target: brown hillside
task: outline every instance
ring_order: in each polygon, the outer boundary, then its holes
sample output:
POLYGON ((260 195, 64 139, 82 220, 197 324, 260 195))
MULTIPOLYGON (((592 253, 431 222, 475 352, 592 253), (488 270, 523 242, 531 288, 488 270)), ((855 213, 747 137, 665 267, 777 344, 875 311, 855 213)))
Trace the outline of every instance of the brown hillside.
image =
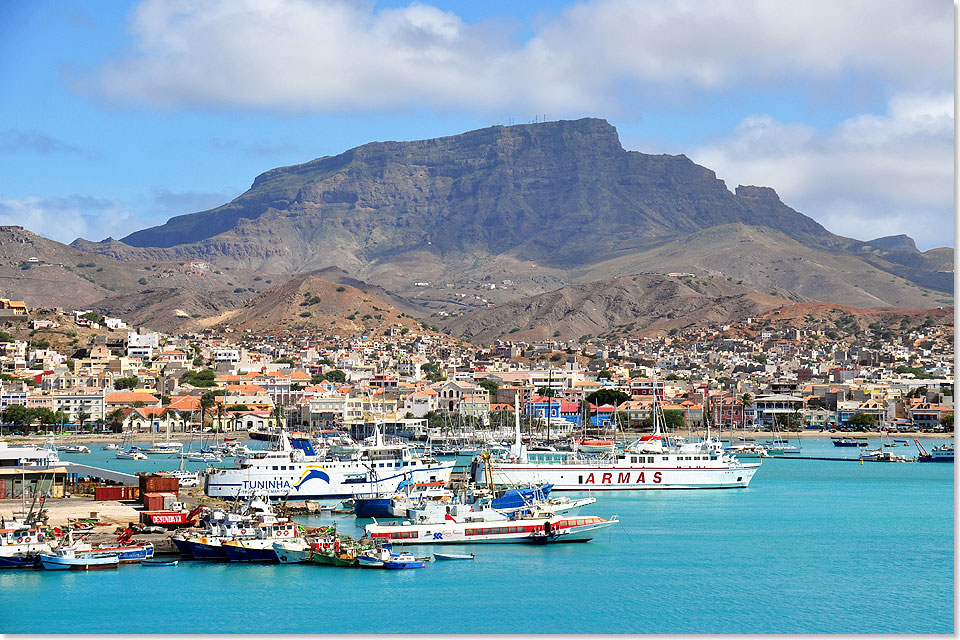
POLYGON ((499 338, 534 340, 554 337, 569 339, 590 336, 637 334, 645 335, 666 333, 671 329, 725 323, 748 316, 754 316, 785 303, 783 298, 763 294, 720 278, 706 277, 678 277, 654 274, 619 277, 613 280, 564 287, 550 292, 506 303, 450 320, 447 325, 453 335, 484 344, 499 338))
POLYGON ((241 330, 248 329, 260 332, 281 329, 311 329, 343 335, 362 333, 366 335, 383 335, 391 326, 400 325, 414 331, 423 331, 421 324, 415 319, 403 313, 390 303, 350 285, 340 284, 315 276, 301 276, 266 291, 241 307, 227 311, 218 315, 189 323, 189 327, 228 327, 241 330))

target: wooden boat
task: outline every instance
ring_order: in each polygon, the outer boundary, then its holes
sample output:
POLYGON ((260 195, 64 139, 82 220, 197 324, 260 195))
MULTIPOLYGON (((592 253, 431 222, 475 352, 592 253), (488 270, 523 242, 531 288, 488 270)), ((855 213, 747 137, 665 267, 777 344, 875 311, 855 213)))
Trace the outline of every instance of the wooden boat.
POLYGON ((141 566, 177 566, 179 561, 176 559, 147 559, 140 562, 141 566))
POLYGON ((471 560, 475 559, 475 554, 472 553, 468 555, 460 554, 454 554, 434 553, 433 556, 435 560, 440 561, 465 560, 471 560))
POLYGON ((119 556, 115 554, 95 555, 76 555, 73 548, 63 548, 56 551, 54 555, 42 554, 38 555, 45 570, 88 570, 111 569, 118 568, 120 561, 119 556))

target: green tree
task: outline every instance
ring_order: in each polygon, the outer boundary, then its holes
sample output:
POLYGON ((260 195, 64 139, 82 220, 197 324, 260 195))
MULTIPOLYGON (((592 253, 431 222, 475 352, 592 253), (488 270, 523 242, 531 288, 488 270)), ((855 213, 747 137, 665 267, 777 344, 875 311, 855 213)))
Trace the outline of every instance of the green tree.
POLYGON ((943 426, 946 431, 953 431, 954 421, 954 413, 950 413, 943 416, 940 421, 941 426, 943 426))
POLYGON ((121 377, 114 380, 114 388, 118 390, 129 389, 135 389, 141 380, 136 376, 130 376, 128 377, 121 377))
POLYGON ((79 411, 76 415, 76 419, 80 430, 83 430, 85 424, 87 420, 91 417, 90 413, 83 411, 79 411))
POLYGON ((875 415, 864 413, 856 413, 850 420, 848 424, 857 427, 874 427, 877 423, 877 419, 875 415))
POLYGON ((541 387, 537 389, 537 395, 549 398, 554 398, 558 396, 557 391, 549 387, 541 387))
POLYGON ((677 410, 667 410, 663 412, 664 422, 667 427, 679 428, 684 426, 685 422, 683 411, 677 410))
POLYGON ((325 379, 331 382, 338 383, 344 383, 346 380, 346 374, 343 370, 335 369, 324 374, 325 379))
POLYGON ((217 373, 212 369, 205 369, 200 371, 186 371, 181 377, 180 382, 186 384, 196 387, 211 387, 216 386, 215 378, 217 373))
POLYGON ((34 420, 34 412, 23 405, 12 404, 7 406, 0 413, 0 417, 4 424, 15 426, 28 426, 34 420))
POLYGON ((601 389, 587 395, 586 400, 593 404, 600 405, 609 404, 614 406, 618 406, 624 402, 631 399, 630 395, 618 390, 612 389, 601 389))
POLYGON ((485 378, 479 382, 477 385, 487 390, 491 397, 495 395, 499 388, 499 384, 494 380, 490 378, 485 378))
POLYGON ((114 433, 118 433, 122 431, 124 416, 123 409, 118 408, 113 410, 106 415, 106 420, 111 429, 114 433))

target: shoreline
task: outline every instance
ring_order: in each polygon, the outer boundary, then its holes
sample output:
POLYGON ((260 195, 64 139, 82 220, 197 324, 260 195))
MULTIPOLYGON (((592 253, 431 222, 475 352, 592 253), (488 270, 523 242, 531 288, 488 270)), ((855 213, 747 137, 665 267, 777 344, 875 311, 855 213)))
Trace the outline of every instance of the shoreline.
MULTIPOLYGON (((138 433, 125 435, 117 434, 91 434, 56 436, 56 444, 96 443, 149 442, 166 442, 166 434, 138 433)), ((834 431, 805 430, 800 432, 778 432, 779 437, 787 440, 799 438, 880 438, 881 431, 834 431)), ((775 434, 771 431, 762 431, 734 429, 719 432, 721 439, 728 440, 739 438, 772 439, 775 434)), ((955 436, 953 432, 934 433, 910 431, 911 432, 884 432, 883 437, 890 439, 932 438, 951 439, 955 436)), ((45 435, 0 435, 0 441, 10 444, 25 443, 43 443, 53 437, 45 435)), ((221 434, 204 434, 204 440, 209 441, 226 437, 241 440, 251 440, 245 431, 234 431, 221 434)), ((188 445, 193 439, 199 442, 198 433, 171 433, 170 440, 188 445)), ((705 435, 705 430, 676 429, 668 433, 694 439, 705 435)), ((651 433, 644 431, 629 431, 623 439, 628 441, 651 433)), ((424 444, 420 441, 409 441, 414 447, 424 444)), ((536 440, 545 441, 544 435, 538 433, 536 440)), ((569 438, 553 438, 552 441, 565 441, 569 438)), ((711 435, 717 435, 717 431, 712 431, 711 435)))

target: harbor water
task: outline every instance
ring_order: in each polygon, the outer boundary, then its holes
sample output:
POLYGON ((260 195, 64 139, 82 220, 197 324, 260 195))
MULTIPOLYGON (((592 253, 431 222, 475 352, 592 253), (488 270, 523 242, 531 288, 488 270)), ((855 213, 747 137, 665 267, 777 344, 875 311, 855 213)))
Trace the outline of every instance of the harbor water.
MULTIPOLYGON (((429 563, 425 569, 397 572, 309 565, 245 565, 183 561, 176 567, 127 567, 90 573, 11 570, 0 572, 0 633, 18 633, 652 633, 954 633, 954 464, 898 464, 766 459, 748 489, 600 494, 582 513, 618 517, 622 522, 585 545, 454 545, 409 547, 419 557, 435 552, 476 553, 475 561, 429 563)), ((803 441, 804 455, 857 457, 856 450, 835 449, 826 438, 803 441)), ((352 515, 300 519, 311 526, 336 521, 341 533, 360 534, 352 515)), ((912 456, 917 452, 904 447, 893 450, 912 456)), ((923 440, 926 448, 940 440, 923 440)))

